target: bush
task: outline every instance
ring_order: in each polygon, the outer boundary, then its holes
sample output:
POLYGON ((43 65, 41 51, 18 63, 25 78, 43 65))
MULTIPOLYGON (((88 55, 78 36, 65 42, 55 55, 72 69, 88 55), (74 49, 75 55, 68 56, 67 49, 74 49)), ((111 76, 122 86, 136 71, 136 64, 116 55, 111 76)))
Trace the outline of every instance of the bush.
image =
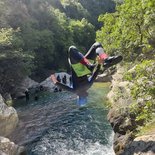
POLYGON ((131 113, 133 113, 137 115, 136 120, 139 121, 147 122, 148 121, 152 118, 155 108, 155 73, 155 61, 151 60, 144 60, 139 64, 135 66, 135 68, 129 71, 124 75, 124 79, 125 79, 133 83, 132 87, 131 88, 131 94, 133 98, 134 98, 136 102, 131 105, 130 108, 131 113))

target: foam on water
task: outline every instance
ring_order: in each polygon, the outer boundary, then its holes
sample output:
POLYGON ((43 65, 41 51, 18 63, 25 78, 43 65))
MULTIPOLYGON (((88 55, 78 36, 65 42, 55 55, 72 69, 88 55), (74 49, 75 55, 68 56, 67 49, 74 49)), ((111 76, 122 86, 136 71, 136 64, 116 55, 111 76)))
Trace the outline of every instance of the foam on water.
MULTIPOLYGON (((54 132, 52 132, 42 138, 41 141, 39 141, 32 151, 32 155, 34 154, 41 155, 115 155, 112 147, 113 135, 113 133, 112 132, 108 140, 108 144, 104 145, 98 142, 93 142, 90 140, 84 140, 79 137, 78 139, 73 139, 70 137, 66 139, 62 139, 64 138, 64 135, 59 134, 59 137, 61 137, 61 139, 52 139, 53 135, 48 135, 50 134, 54 134, 54 132)), ((56 138, 58 136, 57 134, 56 138)))
POLYGON ((18 107, 17 109, 20 120, 19 125, 11 136, 12 140, 16 142, 17 144, 26 146, 28 151, 28 155, 114 155, 113 149, 112 147, 113 135, 111 127, 107 119, 107 113, 108 111, 105 106, 104 103, 106 99, 105 97, 108 89, 101 85, 97 85, 99 86, 94 88, 89 92, 89 98, 88 104, 84 107, 79 107, 75 104, 76 96, 67 92, 44 94, 37 102, 31 101, 27 104, 18 107))

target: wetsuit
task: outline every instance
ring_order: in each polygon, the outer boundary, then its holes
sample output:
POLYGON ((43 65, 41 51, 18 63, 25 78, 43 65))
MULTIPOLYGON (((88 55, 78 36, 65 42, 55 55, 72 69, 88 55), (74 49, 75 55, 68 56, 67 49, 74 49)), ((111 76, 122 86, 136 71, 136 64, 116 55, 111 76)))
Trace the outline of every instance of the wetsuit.
POLYGON ((71 67, 72 75, 71 74, 72 83, 70 86, 70 87, 59 82, 54 79, 53 74, 51 77, 52 80, 55 84, 63 89, 70 91, 77 94, 77 101, 78 105, 85 105, 86 102, 87 104, 87 98, 88 94, 87 91, 92 85, 98 74, 101 69, 101 64, 104 69, 103 71, 107 69, 107 68, 116 64, 120 62, 123 58, 122 56, 118 56, 108 57, 106 53, 105 55, 102 45, 99 43, 97 42, 93 44, 88 52, 84 55, 78 51, 76 47, 74 46, 69 47, 68 54, 68 60, 71 67))
POLYGON ((69 47, 68 53, 68 57, 69 63, 71 67, 72 75, 72 87, 69 87, 60 83, 55 83, 62 88, 66 89, 75 93, 79 96, 88 96, 87 91, 91 86, 96 78, 100 70, 101 65, 99 64, 93 64, 97 62, 96 61, 97 56, 99 56, 103 60, 107 58, 108 56, 104 53, 102 45, 99 43, 97 42, 93 44, 90 49, 86 54, 85 56, 80 52, 79 52, 75 46, 73 46, 69 47))

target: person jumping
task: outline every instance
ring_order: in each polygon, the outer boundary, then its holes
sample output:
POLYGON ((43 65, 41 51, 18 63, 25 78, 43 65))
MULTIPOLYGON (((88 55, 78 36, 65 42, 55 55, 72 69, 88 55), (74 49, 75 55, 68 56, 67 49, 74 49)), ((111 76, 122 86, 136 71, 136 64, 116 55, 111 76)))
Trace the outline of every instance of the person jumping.
POLYGON ((65 85, 57 81, 54 74, 52 76, 51 74, 51 79, 54 83, 55 84, 65 90, 70 91, 77 94, 77 104, 81 106, 81 105, 85 105, 87 102, 88 90, 92 85, 102 68, 106 69, 118 63, 122 60, 122 56, 116 56, 110 57, 105 53, 103 48, 101 44, 99 42, 95 42, 91 47, 88 52, 84 55, 74 46, 70 46, 68 52, 68 61, 71 68, 71 71, 72 85, 70 86, 65 85))

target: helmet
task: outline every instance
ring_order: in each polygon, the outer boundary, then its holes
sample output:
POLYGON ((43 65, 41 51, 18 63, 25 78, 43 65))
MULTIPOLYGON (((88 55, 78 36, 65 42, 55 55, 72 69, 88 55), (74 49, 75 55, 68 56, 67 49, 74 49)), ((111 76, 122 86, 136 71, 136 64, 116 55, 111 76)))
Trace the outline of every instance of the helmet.
POLYGON ((68 52, 70 52, 72 50, 77 50, 77 48, 76 47, 72 45, 72 46, 69 47, 68 52))

